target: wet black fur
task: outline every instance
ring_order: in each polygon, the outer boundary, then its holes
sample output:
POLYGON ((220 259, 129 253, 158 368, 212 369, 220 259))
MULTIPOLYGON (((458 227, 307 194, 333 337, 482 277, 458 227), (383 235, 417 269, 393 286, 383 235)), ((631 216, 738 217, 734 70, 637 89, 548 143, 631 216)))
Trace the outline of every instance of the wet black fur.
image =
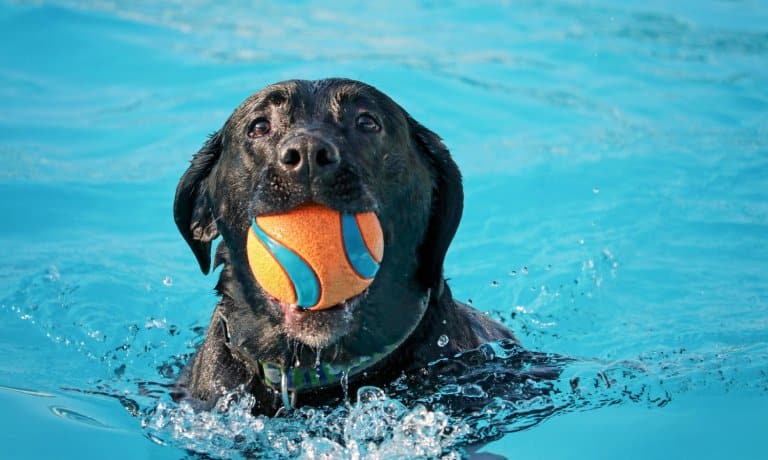
MULTIPOLYGON (((463 193, 460 173, 440 137, 417 122, 383 93, 365 84, 349 80, 331 79, 318 81, 293 81, 278 83, 255 94, 238 107, 221 130, 213 134, 194 157, 178 186, 174 206, 175 222, 206 275, 211 269, 211 242, 221 235, 213 266, 223 266, 216 288, 221 299, 212 318, 206 339, 181 376, 178 395, 207 408, 225 391, 242 384, 259 400, 255 411, 272 415, 281 403, 274 390, 265 387, 254 363, 259 360, 281 363, 314 361, 317 351, 310 345, 312 333, 287 331, 282 315, 252 278, 245 255, 245 238, 251 216, 287 210, 311 200, 345 212, 377 211, 385 236, 385 258, 367 297, 344 323, 338 311, 306 312, 306 327, 318 326, 320 339, 332 337, 321 349, 324 360, 341 362, 369 352, 372 348, 409 334, 395 351, 363 375, 351 375, 350 388, 365 384, 382 385, 402 372, 490 341, 515 337, 509 330, 453 298, 443 276, 443 262, 462 215, 463 193), (340 161, 330 172, 318 169, 290 170, 278 159, 287 142, 300 142, 326 142, 341 152, 340 161), (383 127, 380 133, 360 133, 353 121, 361 109, 371 113, 383 127), (253 139, 246 134, 258 116, 270 118, 274 132, 267 138, 253 139), (441 334, 450 337, 448 345, 441 347, 436 344, 441 334), (426 311, 418 302, 428 296, 426 311), (343 333, 336 338, 336 323, 343 333)), ((320 404, 342 396, 339 385, 299 393, 298 403, 320 404)))

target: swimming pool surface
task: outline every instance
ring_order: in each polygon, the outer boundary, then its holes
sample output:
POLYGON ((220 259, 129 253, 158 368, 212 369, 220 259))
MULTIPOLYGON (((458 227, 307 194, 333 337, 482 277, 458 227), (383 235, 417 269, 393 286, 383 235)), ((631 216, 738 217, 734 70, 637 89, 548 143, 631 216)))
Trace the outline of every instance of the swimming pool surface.
MULTIPOLYGON (((0 436, 1 458, 183 458, 189 449, 227 458, 253 448, 263 457, 373 457, 461 455, 462 429, 494 440, 482 450, 509 458, 759 458, 764 455, 768 415, 768 5, 763 1, 522 1, 506 2, 292 2, 134 2, 0 1, 0 436), (561 394, 508 404, 500 400, 474 416, 424 408, 408 391, 364 395, 363 402, 274 420, 248 416, 246 399, 221 413, 194 414, 170 402, 165 390, 203 334, 214 305, 215 276, 204 277, 173 223, 171 208, 176 182, 207 135, 218 129, 242 98, 278 79, 330 77, 362 79, 384 91, 445 140, 465 176, 465 216, 445 264, 454 294, 514 328, 526 348, 581 358, 565 369, 561 394)), ((468 385, 438 390, 469 393, 478 389, 468 385)))

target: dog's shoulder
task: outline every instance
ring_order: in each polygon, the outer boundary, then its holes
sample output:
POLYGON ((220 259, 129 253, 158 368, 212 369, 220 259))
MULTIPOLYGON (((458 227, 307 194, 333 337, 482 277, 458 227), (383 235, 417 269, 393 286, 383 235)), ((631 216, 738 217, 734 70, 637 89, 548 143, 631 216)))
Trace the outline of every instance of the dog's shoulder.
POLYGON ((454 300, 455 307, 458 311, 458 315, 465 318, 474 336, 477 346, 483 343, 505 339, 511 339, 519 343, 519 341, 510 329, 491 318, 486 314, 479 311, 461 302, 454 300))
MULTIPOLYGON (((219 397, 239 384, 243 384, 251 380, 252 376, 244 362, 232 355, 231 350, 227 347, 226 332, 223 328, 219 319, 219 311, 222 307, 221 302, 214 312, 205 339, 196 352, 191 361, 191 365, 187 365, 182 372, 176 384, 178 391, 175 398, 193 402, 196 406, 211 406, 219 397)), ((206 409, 211 407, 200 407, 206 409)))
POLYGON ((462 352, 476 348, 484 343, 507 339, 520 343, 511 330, 487 315, 461 302, 454 299, 448 285, 444 284, 443 292, 433 298, 431 304, 417 329, 402 347, 403 353, 408 357, 404 359, 403 365, 410 368, 424 366, 438 359, 449 357, 462 352))

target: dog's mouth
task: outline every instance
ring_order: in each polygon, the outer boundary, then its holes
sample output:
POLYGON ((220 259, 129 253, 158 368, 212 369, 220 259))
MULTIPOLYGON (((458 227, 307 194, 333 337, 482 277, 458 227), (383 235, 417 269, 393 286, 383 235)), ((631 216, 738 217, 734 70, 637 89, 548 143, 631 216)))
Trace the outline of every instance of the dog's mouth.
POLYGON ((288 312, 300 314, 319 314, 325 312, 331 312, 338 309, 355 309, 357 306, 368 293, 368 289, 365 289, 360 293, 322 310, 313 310, 298 306, 298 305, 285 302, 271 295, 267 295, 268 298, 285 316, 288 312))
POLYGON ((328 347, 353 330, 355 325, 355 312, 368 295, 369 289, 365 289, 360 293, 342 301, 328 308, 321 310, 308 310, 280 300, 272 296, 267 296, 268 300, 282 316, 284 329, 286 335, 316 349, 328 347))
POLYGON ((314 203, 307 203, 286 213, 253 217, 245 242, 248 262, 253 277, 264 293, 287 315, 296 310, 348 310, 373 282, 382 261, 384 246, 383 232, 376 213, 371 211, 357 214, 345 213, 314 203))

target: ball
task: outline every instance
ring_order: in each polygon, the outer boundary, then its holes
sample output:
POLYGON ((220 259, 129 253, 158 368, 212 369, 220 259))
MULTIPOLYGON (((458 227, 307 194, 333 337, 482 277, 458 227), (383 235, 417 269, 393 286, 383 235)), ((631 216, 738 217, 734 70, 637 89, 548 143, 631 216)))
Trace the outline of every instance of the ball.
POLYGON ((374 212, 347 214, 316 204, 300 206, 286 213, 259 216, 252 220, 246 243, 248 263, 255 280, 267 293, 282 302, 310 310, 320 310, 332 307, 364 291, 372 282, 378 270, 384 251, 383 235, 379 220, 374 212))

